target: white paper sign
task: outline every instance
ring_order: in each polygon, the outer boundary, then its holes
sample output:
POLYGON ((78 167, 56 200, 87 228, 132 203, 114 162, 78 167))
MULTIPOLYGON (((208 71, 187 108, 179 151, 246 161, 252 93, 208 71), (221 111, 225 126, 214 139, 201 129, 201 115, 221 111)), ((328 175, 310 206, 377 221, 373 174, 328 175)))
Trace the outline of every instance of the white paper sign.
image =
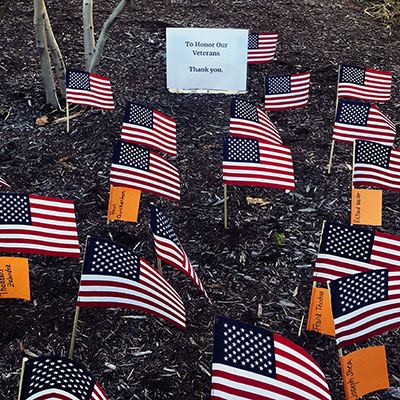
POLYGON ((246 91, 247 73, 248 30, 242 29, 215 29, 193 28, 166 28, 167 89, 195 90, 199 89, 208 90, 237 91, 246 91))

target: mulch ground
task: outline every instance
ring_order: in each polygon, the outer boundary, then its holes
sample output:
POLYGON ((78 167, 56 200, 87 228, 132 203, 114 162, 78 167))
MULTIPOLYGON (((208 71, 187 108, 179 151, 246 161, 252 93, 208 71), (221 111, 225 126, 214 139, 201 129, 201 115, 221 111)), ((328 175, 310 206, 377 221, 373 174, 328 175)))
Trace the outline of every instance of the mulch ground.
MULTIPOLYGON (((187 311, 187 330, 183 332, 160 319, 130 309, 81 309, 75 357, 92 372, 111 400, 158 399, 207 399, 210 395, 214 316, 220 315, 265 327, 290 339, 310 352, 324 371, 334 400, 344 399, 344 395, 336 346, 332 338, 303 330, 297 337, 301 320, 308 310, 312 275, 323 220, 350 223, 351 166, 351 145, 336 144, 332 175, 326 174, 334 115, 338 64, 345 63, 390 71, 394 74, 392 101, 378 107, 398 125, 400 61, 399 30, 374 20, 363 12, 368 2, 355 0, 275 0, 229 1, 209 0, 139 1, 129 6, 111 32, 97 73, 111 78, 117 107, 114 113, 88 109, 71 123, 71 132, 67 135, 65 124, 53 124, 63 114, 50 108, 45 102, 33 32, 32 2, 9 2, 0 6, 0 19, 2 24, 0 74, 0 176, 13 185, 12 191, 74 200, 82 251, 87 235, 110 239, 133 248, 154 265, 156 260, 149 220, 149 205, 152 201, 168 215, 180 240, 213 302, 212 308, 195 284, 172 267, 164 266, 165 275, 182 297, 187 311), (248 66, 248 93, 240 97, 263 107, 265 76, 311 71, 310 105, 301 109, 269 113, 281 133, 284 144, 292 149, 297 190, 288 194, 280 190, 255 187, 228 187, 229 229, 223 229, 222 139, 228 135, 231 95, 171 94, 166 89, 165 62, 165 27, 198 27, 245 28, 253 32, 279 32, 276 60, 266 65, 248 66), (126 100, 150 106, 177 120, 178 157, 173 162, 181 173, 181 200, 179 204, 143 193, 138 224, 118 222, 106 225, 110 167, 114 141, 119 138, 126 100), (263 198, 268 204, 261 206, 247 204, 246 196, 263 198), (36 118, 48 115, 49 124, 36 126, 36 118), (283 233, 283 243, 279 245, 274 237, 283 233)), ((29 255, 32 301, 2 300, 0 304, 0 399, 16 399, 22 357, 45 354, 67 355, 72 327, 82 260, 29 255)), ((80 0, 66 2, 50 0, 47 4, 54 31, 68 66, 83 69, 83 49, 80 0)), ((391 387, 400 386, 400 350, 399 331, 395 329, 348 350, 385 343, 391 387)), ((399 193, 383 191, 383 232, 400 235, 399 193)), ((116 1, 97 1, 93 11, 97 34, 116 1)), ((366 399, 400 398, 394 389, 367 395, 366 399)))

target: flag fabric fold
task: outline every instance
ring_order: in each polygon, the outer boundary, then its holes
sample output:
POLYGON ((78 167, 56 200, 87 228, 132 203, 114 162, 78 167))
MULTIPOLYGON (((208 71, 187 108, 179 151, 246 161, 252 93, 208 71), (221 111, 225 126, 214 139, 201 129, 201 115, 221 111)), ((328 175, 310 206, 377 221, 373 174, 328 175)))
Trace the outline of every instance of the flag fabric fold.
POLYGON ((79 363, 62 356, 42 356, 30 359, 25 363, 25 367, 22 384, 21 400, 51 400, 55 399, 64 400, 108 400, 103 390, 90 373, 79 363))
POLYGON ((378 269, 350 275, 331 282, 330 289, 337 347, 341 348, 367 339, 400 326, 400 268, 389 266, 385 269, 378 269))
POLYGON ((400 237, 379 232, 376 232, 355 226, 350 226, 338 223, 328 222, 325 226, 322 235, 321 243, 319 252, 314 270, 313 281, 326 282, 331 281, 354 274, 373 270, 392 269, 400 269, 400 259, 397 254, 400 254, 400 237))
POLYGON ((390 100, 391 92, 392 75, 390 72, 386 72, 354 66, 346 65, 340 65, 337 95, 338 98, 349 97, 369 101, 385 102, 390 100))
POLYGON ((339 99, 338 106, 334 125, 333 136, 333 140, 344 142, 352 142, 357 139, 368 140, 392 146, 396 135, 396 127, 376 106, 368 103, 339 99))
POLYGON ((223 183, 234 185, 264 186, 289 190, 294 190, 294 175, 293 164, 290 149, 286 146, 260 142, 255 139, 236 137, 226 137, 223 143, 223 183))
POLYGON ((356 140, 355 151, 353 181, 353 186, 360 186, 364 185, 378 187, 394 191, 400 191, 400 150, 396 149, 392 147, 369 141, 356 140))
POLYGON ((268 110, 282 110, 303 107, 308 103, 310 84, 310 72, 296 74, 277 76, 267 76, 265 80, 265 108, 268 110))
POLYGON ((179 174, 176 168, 167 160, 154 152, 129 142, 117 141, 114 150, 113 161, 111 166, 110 179, 110 184, 117 186, 127 187, 140 190, 171 199, 178 202, 180 201, 180 183, 179 174))
POLYGON ((248 45, 247 64, 254 64, 267 63, 272 61, 274 57, 276 49, 278 38, 278 33, 262 33, 258 34, 249 34, 248 39, 248 45))
POLYGON ((171 156, 177 156, 176 143, 176 121, 166 116, 155 110, 132 102, 127 102, 125 110, 124 120, 122 128, 121 139, 122 140, 153 148, 171 156))
POLYGON ((67 103, 85 105, 107 110, 113 110, 115 109, 111 86, 109 78, 104 77, 87 72, 74 69, 67 69, 66 74, 66 95, 67 103))
POLYGON ((278 132, 278 131, 266 113, 258 107, 249 102, 238 99, 232 99, 231 104, 230 135, 236 137, 243 137, 260 140, 258 141, 277 144, 282 144, 282 141, 278 132))
POLYGON ((268 330, 219 316, 216 316, 214 333, 214 351, 212 367, 212 379, 211 400, 261 399, 288 400, 292 399, 301 400, 326 400, 331 399, 330 392, 323 373, 319 366, 311 356, 303 349, 289 340, 268 330))
POLYGON ((182 329, 186 328, 186 316, 183 303, 179 295, 160 273, 136 253, 126 247, 107 240, 96 238, 90 238, 87 244, 77 303, 81 307, 115 307, 130 308, 146 312, 159 317, 172 323, 182 329))
POLYGON ((150 206, 151 218, 151 227, 153 234, 157 257, 165 262, 181 271, 191 278, 201 290, 211 304, 211 301, 206 292, 202 284, 189 260, 167 217, 155 206, 150 206))
POLYGON ((7 193, 0 193, 0 251, 9 252, 31 253, 55 256, 72 257, 80 257, 80 252, 74 206, 73 201, 31 195, 7 193))

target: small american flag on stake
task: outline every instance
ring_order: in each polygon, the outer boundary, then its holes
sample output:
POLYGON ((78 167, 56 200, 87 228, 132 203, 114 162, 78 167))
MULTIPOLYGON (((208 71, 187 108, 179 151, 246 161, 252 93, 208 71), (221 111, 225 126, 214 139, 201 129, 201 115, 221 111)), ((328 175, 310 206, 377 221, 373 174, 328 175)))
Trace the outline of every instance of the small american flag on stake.
POLYGON ((143 148, 135 144, 121 141, 117 141, 115 146, 113 160, 110 175, 110 184, 117 186, 128 187, 144 191, 171 199, 178 202, 180 201, 180 183, 179 174, 176 168, 168 161, 156 153, 143 148))
POLYGON ((356 140, 355 153, 355 160, 353 178, 353 186, 369 185, 395 191, 400 191, 400 150, 374 142, 366 141, 356 140))
POLYGON ((234 185, 264 186, 288 190, 294 190, 294 177, 293 164, 290 149, 285 146, 259 142, 255 139, 229 137, 224 139, 223 146, 223 183, 234 185))
POLYGON ((278 33, 261 33, 259 34, 249 34, 248 39, 248 51, 247 60, 248 64, 252 64, 267 63, 272 61, 274 57, 276 49, 278 37, 278 33))
POLYGON ((65 357, 55 356, 43 356, 28 360, 25 364, 25 368, 22 383, 21 400, 108 400, 103 390, 90 373, 80 364, 65 357))
POLYGON ((376 101, 380 102, 389 101, 391 93, 392 73, 380 71, 354 66, 342 65, 340 66, 339 77, 338 90, 337 94, 338 98, 347 97, 370 101, 376 101))
POLYGON ((190 262, 177 237, 173 230, 168 218, 157 208, 151 205, 150 209, 151 213, 151 227, 153 234, 156 248, 157 258, 162 260, 183 272, 193 280, 202 291, 211 304, 211 301, 206 292, 202 284, 190 262))
POLYGON ((310 72, 288 75, 266 77, 265 84, 265 108, 268 110, 282 110, 303 107, 308 103, 310 84, 310 72))
POLYGON ((107 110, 115 110, 110 81, 109 78, 104 77, 83 71, 72 69, 67 69, 66 76, 66 95, 67 103, 85 105, 107 110))
POLYGON ((330 392, 323 373, 319 366, 311 356, 303 349, 289 340, 268 330, 223 317, 217 316, 214 331, 214 353, 212 367, 212 381, 211 400, 263 399, 268 400, 331 400, 330 392))
POLYGON ((265 112, 258 107, 246 101, 238 99, 232 99, 231 104, 230 135, 236 137, 245 137, 259 140, 261 142, 266 142, 278 144, 283 144, 277 130, 273 123, 265 112))
POLYGON ((73 201, 21 194, 0 193, 0 251, 7 252, 33 253, 46 255, 70 257, 80 257, 80 250, 78 238, 74 206, 73 201))
POLYGON ((330 288, 333 315, 335 327, 335 334, 337 346, 339 348, 362 341, 382 333, 396 328, 400 326, 400 268, 389 266, 389 268, 369 271, 356 274, 335 280, 331 283, 330 288))
POLYGON ((137 104, 130 102, 126 103, 125 113, 121 136, 122 140, 142 145, 151 147, 164 153, 173 156, 177 156, 176 143, 176 121, 168 117, 153 109, 137 104))
POLYGON ((84 307, 119 307, 130 308, 150 313, 174 324, 184 330, 186 326, 186 316, 183 303, 179 295, 158 271, 138 255, 126 247, 104 239, 90 238, 87 244, 84 263, 78 297, 77 306, 84 307))

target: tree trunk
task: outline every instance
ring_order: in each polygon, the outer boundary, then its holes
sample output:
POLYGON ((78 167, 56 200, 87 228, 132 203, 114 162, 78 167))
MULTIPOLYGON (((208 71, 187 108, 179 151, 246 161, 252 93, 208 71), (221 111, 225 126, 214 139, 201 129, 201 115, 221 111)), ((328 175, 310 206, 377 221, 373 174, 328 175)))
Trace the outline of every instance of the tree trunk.
POLYGON ((50 51, 51 58, 54 64, 55 74, 60 91, 63 98, 67 97, 66 96, 66 70, 64 61, 60 50, 57 42, 54 36, 45 4, 43 3, 44 8, 44 12, 45 30, 48 43, 48 47, 50 51))
POLYGON ((94 35, 93 16, 93 0, 83 0, 82 11, 83 22, 84 40, 85 67, 86 71, 89 71, 90 64, 94 53, 95 43, 94 35))
POLYGON ((42 74, 46 97, 46 102, 50 104, 57 109, 58 105, 56 94, 56 89, 51 69, 51 63, 49 55, 44 25, 45 14, 44 11, 44 0, 34 0, 34 20, 35 34, 36 46, 39 52, 42 74))
POLYGON ((102 28, 96 47, 95 47, 93 56, 89 65, 88 72, 96 73, 97 68, 103 51, 107 36, 112 27, 116 21, 118 17, 123 11, 130 1, 131 0, 121 0, 112 13, 105 22, 102 28))

